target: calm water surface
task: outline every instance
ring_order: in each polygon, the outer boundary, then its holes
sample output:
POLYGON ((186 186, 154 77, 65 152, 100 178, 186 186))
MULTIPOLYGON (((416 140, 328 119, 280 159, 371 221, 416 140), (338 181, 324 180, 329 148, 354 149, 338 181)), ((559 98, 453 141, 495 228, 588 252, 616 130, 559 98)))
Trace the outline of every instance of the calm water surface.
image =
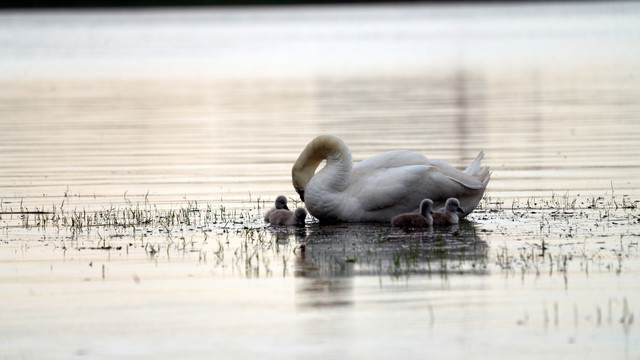
POLYGON ((231 358, 244 357, 285 358, 494 357, 640 358, 640 336, 633 314, 639 309, 640 163, 640 5, 633 3, 593 3, 442 6, 437 5, 7 12, 0 13, 0 338, 2 358, 231 358), (482 205, 460 228, 406 233, 381 224, 321 226, 311 220, 303 230, 266 228, 260 216, 280 193, 295 199, 290 177, 291 165, 309 140, 321 133, 337 134, 348 143, 356 161, 386 150, 406 148, 464 167, 483 149, 493 174, 482 205))

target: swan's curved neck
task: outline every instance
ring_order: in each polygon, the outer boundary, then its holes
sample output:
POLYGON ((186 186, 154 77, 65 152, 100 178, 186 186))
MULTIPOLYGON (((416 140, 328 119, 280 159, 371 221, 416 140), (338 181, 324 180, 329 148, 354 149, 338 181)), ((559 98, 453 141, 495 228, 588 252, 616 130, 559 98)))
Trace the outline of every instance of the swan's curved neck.
POLYGON ((292 168, 292 174, 293 184, 296 189, 304 191, 305 187, 314 175, 317 168, 324 159, 328 162, 322 170, 324 179, 323 184, 335 190, 340 191, 346 187, 347 180, 352 168, 352 163, 351 152, 345 143, 340 139, 331 135, 323 135, 317 137, 311 141, 300 155, 292 168))

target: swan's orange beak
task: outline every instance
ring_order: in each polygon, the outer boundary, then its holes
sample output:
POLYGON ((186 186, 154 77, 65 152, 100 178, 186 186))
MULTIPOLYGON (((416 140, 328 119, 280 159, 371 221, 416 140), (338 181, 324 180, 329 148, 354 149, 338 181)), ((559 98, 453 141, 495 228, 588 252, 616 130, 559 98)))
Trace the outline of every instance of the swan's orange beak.
POLYGON ((301 190, 297 188, 295 189, 296 191, 299 195, 301 200, 304 202, 304 190, 301 190))

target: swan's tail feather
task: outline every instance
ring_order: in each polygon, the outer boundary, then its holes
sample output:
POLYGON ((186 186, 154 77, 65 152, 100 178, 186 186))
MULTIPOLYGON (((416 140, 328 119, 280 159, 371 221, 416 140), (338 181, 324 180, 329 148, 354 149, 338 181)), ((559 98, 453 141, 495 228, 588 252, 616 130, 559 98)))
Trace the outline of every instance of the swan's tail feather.
POLYGON ((480 150, 480 152, 469 167, 464 170, 464 172, 470 175, 476 175, 477 172, 481 169, 480 165, 482 160, 484 156, 484 152, 480 150))
POLYGON ((491 176, 490 168, 486 166, 480 166, 482 161, 484 157, 484 152, 480 150, 480 152, 469 167, 463 171, 465 173, 471 175, 480 180, 482 184, 482 188, 486 188, 491 176))
POLYGON ((475 190, 467 193, 468 194, 463 195, 458 198, 464 211, 463 217, 467 215, 475 209, 482 198, 491 176, 491 172, 489 166, 481 166, 481 161, 485 154, 481 151, 468 168, 464 170, 464 173, 472 176, 477 179, 481 183, 471 188, 475 190))
POLYGON ((486 187, 489 181, 492 174, 492 173, 487 166, 484 169, 483 185, 486 189, 486 187))
POLYGON ((490 179, 492 173, 489 168, 489 167, 484 166, 486 167, 481 167, 478 172, 473 175, 475 177, 479 179, 482 183, 482 187, 485 189, 490 179))

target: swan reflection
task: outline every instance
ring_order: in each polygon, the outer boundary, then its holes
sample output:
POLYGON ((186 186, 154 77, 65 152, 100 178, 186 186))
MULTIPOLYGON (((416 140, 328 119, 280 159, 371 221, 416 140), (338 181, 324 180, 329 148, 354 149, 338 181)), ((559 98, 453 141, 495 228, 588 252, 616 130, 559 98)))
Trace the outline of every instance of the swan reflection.
POLYGON ((359 277, 373 276, 409 279, 413 276, 435 276, 439 278, 451 275, 486 274, 487 243, 479 238, 474 223, 463 221, 459 224, 443 228, 416 229, 412 230, 393 228, 385 224, 373 224, 309 225, 306 230, 307 236, 296 236, 294 268, 294 275, 297 279, 296 284, 297 303, 304 307, 345 306, 353 304, 353 283, 359 277))

